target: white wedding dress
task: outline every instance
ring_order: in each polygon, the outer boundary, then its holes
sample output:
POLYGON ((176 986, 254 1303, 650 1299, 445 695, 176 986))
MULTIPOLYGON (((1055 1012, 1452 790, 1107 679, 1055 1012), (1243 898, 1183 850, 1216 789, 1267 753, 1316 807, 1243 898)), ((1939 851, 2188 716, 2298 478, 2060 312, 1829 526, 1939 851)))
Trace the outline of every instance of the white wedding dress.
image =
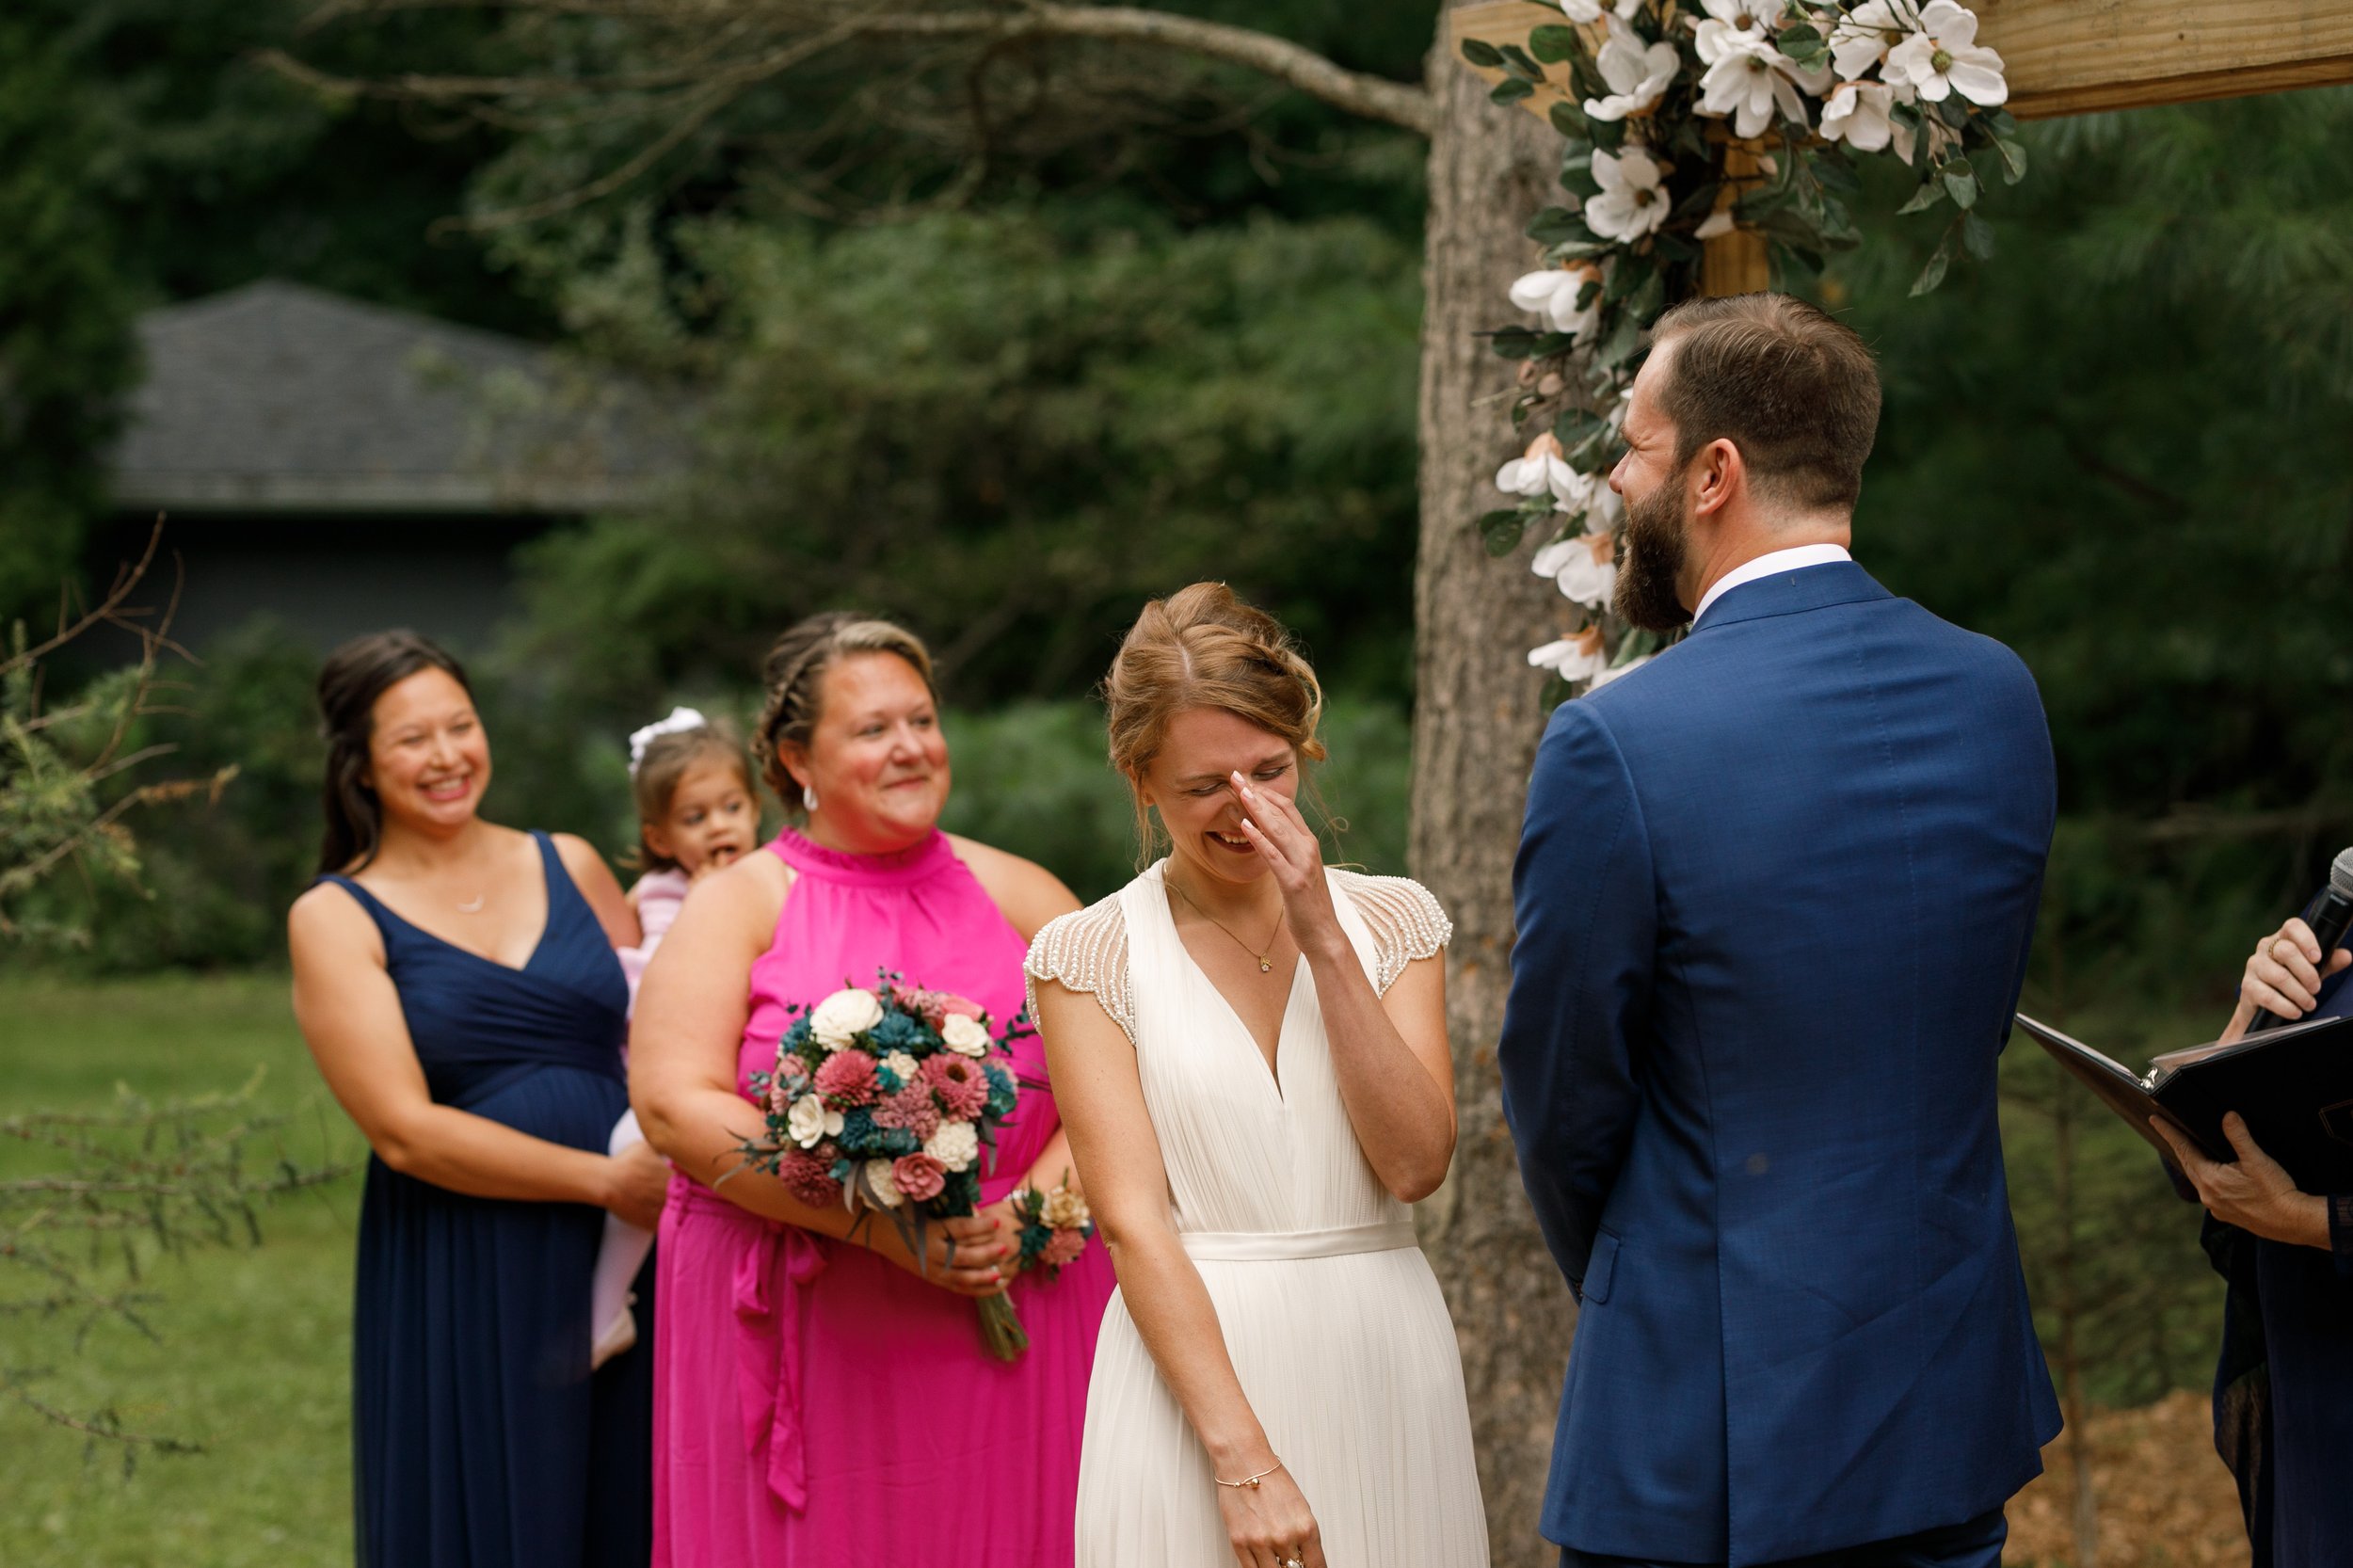
MULTIPOLYGON (((1164 1159, 1173 1221, 1209 1293, 1235 1371, 1273 1446, 1316 1514, 1331 1568, 1487 1568, 1487 1542, 1457 1344, 1436 1280, 1416 1243, 1409 1208, 1383 1188, 1364 1156, 1339 1096, 1313 979, 1304 959, 1297 965, 1273 1073, 1247 1028, 1183 948, 1170 910, 1160 863, 1112 897, 1041 931, 1027 961, 1031 976, 1095 996, 1135 1045, 1144 1095, 1164 1159)), ((1103 1321, 1088 1396, 1077 1505, 1077 1568, 1232 1568, 1209 1460, 1114 1292, 1103 1321)), ((1342 924, 1378 991, 1447 941, 1451 928, 1432 896, 1415 882, 1328 871, 1342 924)))

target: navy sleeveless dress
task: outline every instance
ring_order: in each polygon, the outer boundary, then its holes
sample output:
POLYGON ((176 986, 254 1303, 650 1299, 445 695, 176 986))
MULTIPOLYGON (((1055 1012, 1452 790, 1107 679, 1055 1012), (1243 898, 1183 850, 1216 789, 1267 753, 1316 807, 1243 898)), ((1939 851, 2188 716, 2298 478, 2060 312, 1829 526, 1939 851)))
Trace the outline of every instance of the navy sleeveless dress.
MULTIPOLYGON (((473 1198, 400 1174, 369 1159, 358 1243, 353 1399, 358 1562, 369 1568, 643 1568, 650 1554, 651 1266, 639 1277, 639 1346, 590 1372, 590 1282, 605 1215, 592 1206, 473 1198)), ((628 1102, 621 1059, 630 996, 610 942, 545 833, 536 833, 548 888, 547 928, 520 969, 486 959, 412 926, 347 877, 333 876, 374 918, 432 1098, 551 1142, 600 1153, 628 1102)))

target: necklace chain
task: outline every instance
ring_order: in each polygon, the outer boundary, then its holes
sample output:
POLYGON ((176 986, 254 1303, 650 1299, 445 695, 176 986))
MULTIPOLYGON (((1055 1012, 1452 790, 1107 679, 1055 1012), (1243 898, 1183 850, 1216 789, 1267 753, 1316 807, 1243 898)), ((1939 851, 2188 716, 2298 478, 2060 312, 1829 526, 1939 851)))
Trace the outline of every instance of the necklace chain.
POLYGON ((1278 918, 1263 947, 1254 947, 1190 897, 1176 881, 1163 877, 1166 886, 1198 913, 1254 956, 1261 973, 1270 973, 1273 968, 1271 955, 1287 921, 1287 906, 1278 909, 1278 918))

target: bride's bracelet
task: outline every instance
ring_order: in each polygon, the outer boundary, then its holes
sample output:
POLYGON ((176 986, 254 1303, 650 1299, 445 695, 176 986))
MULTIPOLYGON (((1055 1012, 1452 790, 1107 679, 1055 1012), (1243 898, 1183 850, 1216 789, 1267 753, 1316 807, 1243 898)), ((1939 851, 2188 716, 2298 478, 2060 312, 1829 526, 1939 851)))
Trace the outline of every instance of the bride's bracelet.
POLYGON ((1213 1477, 1216 1485, 1225 1488, 1258 1490, 1262 1480, 1285 1467, 1278 1457, 1271 1466, 1254 1475, 1234 1481, 1213 1477))

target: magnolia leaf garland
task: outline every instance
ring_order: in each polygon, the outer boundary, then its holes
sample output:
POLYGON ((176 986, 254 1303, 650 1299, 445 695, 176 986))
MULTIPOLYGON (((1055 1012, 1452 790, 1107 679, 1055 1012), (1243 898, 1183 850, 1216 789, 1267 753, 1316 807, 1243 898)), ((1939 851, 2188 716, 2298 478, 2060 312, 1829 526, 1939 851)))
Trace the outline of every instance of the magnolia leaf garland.
POLYGON ((1921 175, 1900 215, 1950 207, 1949 224, 1912 292, 1937 288, 1958 257, 1990 258, 1994 232, 1976 209, 1987 176, 2015 184, 2027 171, 1999 55, 1977 42, 1977 16, 1955 0, 1558 0, 1564 22, 1534 27, 1524 46, 1465 40, 1461 49, 1472 65, 1504 73, 1491 97, 1513 105, 1546 88, 1567 95, 1547 115, 1564 139, 1559 182, 1571 200, 1542 210, 1528 228, 1545 264, 1512 285, 1511 301, 1539 323, 1492 332, 1495 351, 1520 363, 1514 425, 1538 427, 1522 455, 1500 468, 1495 483, 1512 502, 1481 517, 1478 530, 1492 554, 1509 554, 1535 529, 1550 539, 1531 563, 1577 608, 1573 630, 1528 656, 1574 689, 1591 689, 1645 662, 1660 639, 1622 626, 1609 614, 1623 505, 1607 483, 1645 334, 1671 302, 1699 294, 1705 241, 1739 230, 1760 234, 1782 262, 1818 274, 1828 254, 1860 243, 1848 202, 1860 193, 1855 154, 1893 155, 1921 175))

